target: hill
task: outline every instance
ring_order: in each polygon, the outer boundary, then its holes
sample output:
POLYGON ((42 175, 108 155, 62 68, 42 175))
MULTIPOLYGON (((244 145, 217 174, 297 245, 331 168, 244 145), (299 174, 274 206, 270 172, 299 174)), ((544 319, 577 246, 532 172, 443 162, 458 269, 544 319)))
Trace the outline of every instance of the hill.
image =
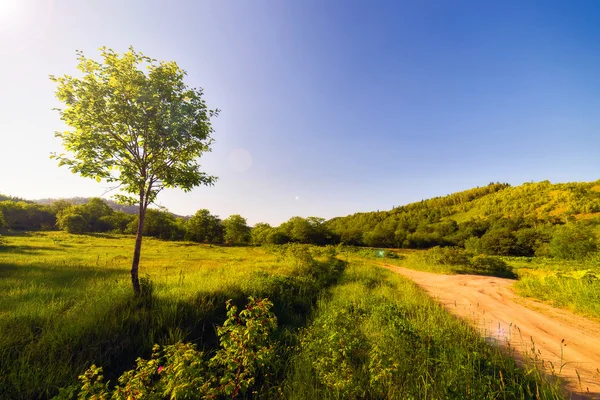
POLYGON ((538 229, 539 237, 544 235, 542 227, 547 227, 580 221, 584 224, 595 226, 600 222, 600 180, 593 182, 561 183, 553 184, 548 181, 529 183, 514 187, 504 183, 497 183, 397 207, 389 211, 358 213, 344 217, 334 218, 326 222, 326 226, 344 242, 349 244, 390 247, 426 248, 435 245, 455 245, 464 246, 466 241, 472 237, 480 238, 489 231, 508 230, 514 235, 519 231, 525 229, 538 229))
MULTIPOLYGON (((83 205, 88 203, 91 198, 87 197, 75 197, 71 198, 60 198, 62 199, 47 198, 35 200, 33 202, 44 205, 50 205, 60 200, 76 205, 83 205)), ((138 211, 139 211, 137 206, 133 206, 120 204, 112 200, 108 199, 102 199, 115 211, 121 211, 130 214, 137 215, 138 211)))

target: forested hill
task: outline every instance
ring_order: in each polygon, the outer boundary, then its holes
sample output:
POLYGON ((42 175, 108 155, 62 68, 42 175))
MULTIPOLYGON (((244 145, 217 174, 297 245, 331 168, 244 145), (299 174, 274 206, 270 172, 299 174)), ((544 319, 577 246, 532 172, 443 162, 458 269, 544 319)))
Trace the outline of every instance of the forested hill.
POLYGON ((548 181, 529 183, 514 187, 507 184, 492 183, 487 186, 472 189, 395 208, 389 211, 360 213, 344 217, 334 218, 326 222, 326 226, 338 236, 342 242, 360 245, 418 248, 426 248, 435 245, 465 245, 465 241, 471 237, 481 237, 485 232, 496 229, 507 229, 514 232, 524 229, 550 225, 563 224, 570 221, 585 220, 587 225, 596 225, 600 220, 600 180, 592 182, 552 184, 548 181))
MULTIPOLYGON (((63 198, 59 199, 49 198, 34 200, 34 202, 39 204, 46 205, 50 205, 59 201, 67 202, 74 205, 83 205, 88 203, 91 198, 87 197, 75 197, 71 198, 63 198)), ((138 211, 138 206, 134 206, 119 204, 112 200, 108 199, 104 199, 108 206, 115 211, 121 211, 130 214, 137 215, 138 211)))

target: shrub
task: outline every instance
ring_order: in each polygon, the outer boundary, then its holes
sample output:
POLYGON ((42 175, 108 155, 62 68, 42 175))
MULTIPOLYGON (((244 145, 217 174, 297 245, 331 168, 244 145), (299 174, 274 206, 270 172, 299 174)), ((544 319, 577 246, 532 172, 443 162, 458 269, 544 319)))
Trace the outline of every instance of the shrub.
POLYGON ((222 327, 217 328, 221 348, 208 360, 205 353, 197 350, 195 344, 180 343, 164 346, 154 345, 151 360, 137 359, 137 368, 125 372, 119 377, 117 386, 111 391, 108 383, 103 383, 102 368, 93 365, 79 378, 81 385, 61 389, 55 400, 92 398, 99 399, 117 398, 121 399, 146 398, 179 398, 183 399, 210 398, 225 396, 232 398, 245 394, 255 384, 258 373, 269 365, 274 354, 274 346, 271 342, 271 334, 277 327, 277 319, 271 311, 273 304, 267 299, 255 299, 249 296, 249 302, 244 310, 238 313, 237 307, 233 305, 231 300, 227 301, 227 318, 222 327))
POLYGON ((579 260, 598 250, 596 235, 587 227, 577 224, 570 224, 557 228, 550 242, 549 247, 550 255, 557 258, 572 260, 579 260))
POLYGON ((511 266, 504 261, 498 258, 482 255, 478 255, 471 258, 470 264, 477 274, 491 275, 495 276, 511 278, 515 277, 511 266))
POLYGON ((61 215, 58 221, 58 226, 69 233, 82 233, 86 231, 88 225, 86 219, 82 215, 73 213, 70 213, 61 215))
POLYGON ((428 250, 425 254, 425 258, 426 262, 433 264, 444 265, 452 265, 452 266, 468 264, 468 259, 463 250, 457 247, 441 247, 437 246, 428 250))

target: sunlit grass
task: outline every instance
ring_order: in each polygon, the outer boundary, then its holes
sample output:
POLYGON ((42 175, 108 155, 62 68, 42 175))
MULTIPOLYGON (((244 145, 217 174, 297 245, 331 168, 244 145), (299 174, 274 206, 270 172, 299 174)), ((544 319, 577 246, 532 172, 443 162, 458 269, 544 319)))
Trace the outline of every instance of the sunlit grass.
POLYGON ((559 385, 531 366, 523 370, 509 357, 500 350, 488 344, 466 323, 453 318, 414 284, 388 271, 374 267, 372 262, 362 263, 355 261, 347 268, 340 283, 333 289, 330 297, 319 302, 314 322, 304 333, 299 352, 293 359, 292 370, 284 384, 286 396, 292 399, 335 398, 443 398, 560 399, 562 395, 559 385))
MULTIPOLYGON (((263 380, 264 398, 279 393, 279 386, 288 398, 528 398, 528 393, 537 386, 545 398, 555 398, 555 388, 546 385, 535 370, 526 377, 511 360, 480 339, 467 325, 450 316, 413 284, 376 266, 377 253, 368 264, 359 256, 342 251, 334 260, 334 248, 283 247, 226 247, 144 239, 140 275, 151 279, 151 295, 135 299, 132 292, 129 271, 134 238, 129 236, 71 235, 59 232, 43 232, 6 237, 8 246, 0 251, 0 393, 2 398, 47 398, 75 382, 77 376, 94 363, 103 367, 106 378, 113 381, 139 357, 148 357, 153 343, 171 344, 180 340, 193 342, 209 352, 216 347, 215 325, 225 320, 225 301, 230 298, 243 305, 249 295, 271 298, 279 323, 277 373, 263 380), (361 340, 347 370, 336 370, 344 361, 344 338, 361 340), (335 385, 335 373, 351 371, 352 377, 344 387, 335 385), (328 368, 334 372, 327 381, 319 374, 328 368), (327 362, 328 358, 334 362, 320 369, 314 362, 327 362)), ((386 258, 386 262, 401 263, 401 258, 386 258)))

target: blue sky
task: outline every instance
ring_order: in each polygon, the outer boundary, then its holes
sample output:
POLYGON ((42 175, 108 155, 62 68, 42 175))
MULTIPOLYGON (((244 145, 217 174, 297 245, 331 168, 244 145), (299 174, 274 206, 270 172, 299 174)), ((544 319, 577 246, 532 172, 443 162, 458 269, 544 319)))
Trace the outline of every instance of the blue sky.
POLYGON ((62 150, 53 132, 64 128, 52 108, 58 106, 48 74, 76 74, 75 49, 81 49, 90 57, 98 58, 97 48, 104 45, 123 52, 131 45, 153 58, 177 61, 188 73, 188 85, 204 88, 208 104, 223 110, 215 125, 213 152, 201 159, 205 171, 220 178, 215 187, 202 187, 188 193, 170 189, 159 196, 159 203, 178 214, 191 214, 203 207, 224 218, 237 212, 253 223, 264 221, 277 224, 296 215, 330 217, 391 207, 499 181, 516 185, 529 181, 587 181, 600 179, 600 2, 507 1, 391 1, 146 1, 0 0, 0 193, 32 198, 101 195, 107 186, 72 174, 49 159, 49 153, 62 150))

